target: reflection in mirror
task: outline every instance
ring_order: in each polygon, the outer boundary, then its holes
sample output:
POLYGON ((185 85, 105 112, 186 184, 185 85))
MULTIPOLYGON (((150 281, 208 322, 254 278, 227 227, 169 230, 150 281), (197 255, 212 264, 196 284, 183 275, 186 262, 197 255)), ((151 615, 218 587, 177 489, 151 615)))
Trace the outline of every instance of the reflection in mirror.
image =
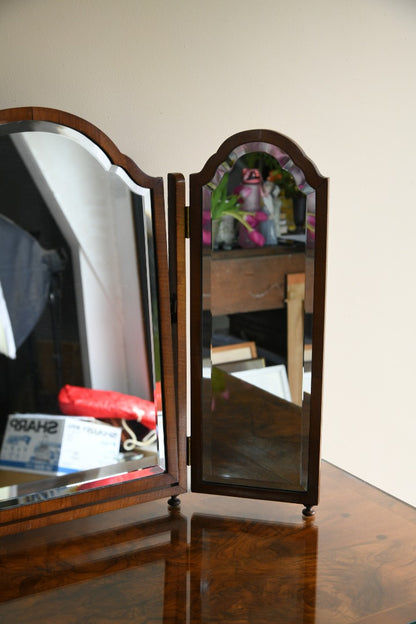
MULTIPOLYGON (((321 176, 312 163, 290 139, 272 131, 253 130, 230 137, 207 162, 202 171, 191 176, 190 211, 191 267, 191 289, 195 290, 194 306, 202 305, 203 319, 201 326, 193 320, 191 352, 196 363, 193 367, 192 484, 195 491, 275 499, 304 503, 308 515, 312 505, 317 503, 319 456, 325 251, 326 179, 321 176), (202 355, 202 388, 198 378, 196 357, 202 355), (196 259, 202 253, 202 275, 198 271, 196 259), (200 301, 196 290, 202 277, 200 301), (315 283, 315 270, 318 265, 319 281, 315 283), (194 457, 201 458, 194 469, 194 457), (317 232, 320 252, 314 238, 317 232)), ((198 318, 194 310, 190 318, 198 318)))
POLYGON ((114 166, 98 146, 75 130, 48 122, 32 122, 0 124, 0 179, 1 197, 0 220, 0 353, 0 405, 1 415, 0 495, 3 508, 91 488, 163 471, 165 466, 158 303, 151 197, 150 190, 136 185, 121 168, 114 166))

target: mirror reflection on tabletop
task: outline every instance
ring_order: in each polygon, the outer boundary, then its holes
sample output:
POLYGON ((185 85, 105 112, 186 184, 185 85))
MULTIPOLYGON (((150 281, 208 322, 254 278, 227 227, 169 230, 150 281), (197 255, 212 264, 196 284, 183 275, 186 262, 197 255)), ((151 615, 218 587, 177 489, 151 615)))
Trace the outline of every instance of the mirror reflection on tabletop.
MULTIPOLYGON (((313 580, 305 587, 306 570, 301 559, 306 553, 314 559, 317 545, 317 529, 312 526, 306 532, 301 522, 292 524, 198 513, 188 514, 192 507, 192 498, 185 494, 187 515, 175 510, 164 514, 160 505, 154 506, 152 520, 137 519, 125 527, 91 533, 70 535, 45 547, 37 539, 26 549, 20 544, 13 554, 13 561, 0 595, 0 621, 28 621, 28 613, 33 623, 88 621, 107 622, 144 622, 185 624, 189 622, 247 622, 247 612, 259 623, 272 621, 290 613, 292 622, 304 621, 304 615, 313 609, 315 597, 313 580), (277 592, 276 587, 289 588, 291 599, 282 603, 282 597, 288 591, 277 592), (30 572, 24 571, 21 566, 30 557, 30 572)), ((0 566, 7 563, 0 553, 0 566)), ((0 538, 0 552, 4 552, 0 538)))
POLYGON ((415 607, 414 591, 415 577, 413 555, 415 538, 413 509, 324 462, 322 474, 322 501, 319 514, 313 519, 302 519, 295 506, 280 503, 188 493, 183 495, 182 509, 168 512, 163 500, 23 533, 19 538, 8 536, 0 538, 0 569, 2 573, 0 596, 0 621, 39 624, 79 622, 126 622, 164 624, 252 623, 307 624, 406 624, 414 621, 415 607))

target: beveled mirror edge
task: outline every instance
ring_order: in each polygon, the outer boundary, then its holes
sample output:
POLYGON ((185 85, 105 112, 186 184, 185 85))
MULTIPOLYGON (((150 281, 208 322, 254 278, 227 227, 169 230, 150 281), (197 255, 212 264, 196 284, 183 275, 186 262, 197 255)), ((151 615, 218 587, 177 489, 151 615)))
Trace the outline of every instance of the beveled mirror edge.
POLYGON ((191 321, 190 337, 191 341, 191 421, 192 425, 191 448, 191 457, 198 459, 191 462, 191 479, 194 491, 207 493, 299 503, 309 508, 318 504, 319 496, 321 417, 325 303, 328 179, 320 174, 315 164, 292 139, 276 131, 264 129, 254 129, 237 133, 227 138, 209 158, 199 172, 191 174, 189 178, 190 207, 189 222, 190 234, 193 250, 190 261, 191 321), (219 164, 227 159, 230 153, 240 145, 260 142, 275 145, 284 151, 303 172, 306 180, 316 192, 316 207, 319 218, 316 225, 317 233, 315 242, 314 271, 315 276, 313 296, 314 314, 313 334, 314 354, 312 366, 313 381, 310 405, 310 429, 309 438, 313 443, 313 447, 308 457, 308 486, 306 491, 287 491, 279 490, 279 496, 272 490, 265 488, 240 488, 236 486, 205 482, 202 477, 202 465, 200 443, 201 436, 202 418, 196 419, 194 414, 201 410, 202 391, 197 379, 202 354, 201 333, 201 323, 195 310, 202 297, 202 244, 200 234, 202 226, 202 200, 200 195, 201 187, 212 179, 219 164))
POLYGON ((156 256, 161 338, 161 354, 163 365, 163 395, 166 418, 165 425, 165 435, 167 466, 165 471, 151 470, 149 476, 70 495, 0 511, 0 535, 9 534, 91 515, 160 498, 168 497, 184 492, 183 481, 180 480, 178 450, 177 412, 171 327, 171 304, 170 297, 164 201, 164 187, 162 178, 147 175, 127 156, 121 153, 109 137, 91 123, 73 114, 56 109, 40 107, 21 107, 0 110, 0 124, 13 123, 24 121, 44 121, 69 127, 85 136, 103 150, 114 166, 118 166, 125 170, 136 184, 150 189, 153 208, 154 229, 156 256))

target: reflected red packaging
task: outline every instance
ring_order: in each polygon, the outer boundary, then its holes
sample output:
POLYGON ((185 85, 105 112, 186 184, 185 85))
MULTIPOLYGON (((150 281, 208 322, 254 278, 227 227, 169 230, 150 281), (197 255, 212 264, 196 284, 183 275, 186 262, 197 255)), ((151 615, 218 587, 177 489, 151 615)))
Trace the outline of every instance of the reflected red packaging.
POLYGON ((138 421, 149 429, 156 429, 156 407, 155 403, 141 398, 112 391, 99 390, 69 385, 65 385, 59 392, 58 399, 60 408, 63 414, 67 415, 82 416, 88 416, 100 419, 121 419, 138 421))

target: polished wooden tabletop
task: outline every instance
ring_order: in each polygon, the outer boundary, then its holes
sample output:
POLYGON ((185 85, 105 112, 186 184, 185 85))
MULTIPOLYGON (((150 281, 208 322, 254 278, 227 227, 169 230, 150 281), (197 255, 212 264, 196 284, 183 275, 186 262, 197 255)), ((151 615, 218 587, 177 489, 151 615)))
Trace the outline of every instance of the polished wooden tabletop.
POLYGON ((192 494, 183 495, 181 509, 168 512, 166 501, 159 501, 0 539, 0 622, 21 624, 130 622, 148 624, 169 623, 276 624, 406 624, 416 621, 416 511, 327 463, 322 464, 321 502, 313 519, 302 519, 300 505, 192 494))

